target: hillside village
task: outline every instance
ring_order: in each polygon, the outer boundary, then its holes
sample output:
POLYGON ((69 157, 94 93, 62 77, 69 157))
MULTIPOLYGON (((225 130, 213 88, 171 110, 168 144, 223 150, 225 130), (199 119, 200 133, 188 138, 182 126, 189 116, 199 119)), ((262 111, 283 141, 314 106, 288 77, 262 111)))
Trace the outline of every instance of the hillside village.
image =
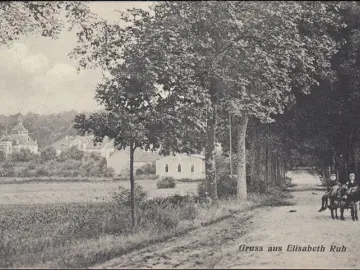
MULTIPOLYGON (((12 128, 6 125, 5 132, 0 139, 0 152, 2 152, 5 160, 9 160, 16 153, 23 151, 27 151, 35 156, 41 154, 43 150, 51 148, 55 150, 57 157, 60 157, 64 152, 69 151, 72 147, 89 154, 95 153, 106 160, 106 167, 113 170, 115 176, 127 176, 129 173, 129 148, 118 150, 114 144, 114 140, 104 136, 103 142, 94 144, 93 140, 93 136, 87 134, 83 136, 77 135, 66 135, 58 140, 47 146, 39 146, 39 142, 31 137, 21 114, 18 114, 16 123, 12 128)), ((134 169, 137 174, 142 174, 141 168, 148 166, 152 167, 151 173, 153 173, 160 177, 170 176, 176 179, 186 178, 191 179, 205 179, 205 164, 203 155, 193 155, 189 156, 185 154, 181 154, 166 156, 162 156, 155 152, 145 151, 137 148, 134 155, 134 169)))

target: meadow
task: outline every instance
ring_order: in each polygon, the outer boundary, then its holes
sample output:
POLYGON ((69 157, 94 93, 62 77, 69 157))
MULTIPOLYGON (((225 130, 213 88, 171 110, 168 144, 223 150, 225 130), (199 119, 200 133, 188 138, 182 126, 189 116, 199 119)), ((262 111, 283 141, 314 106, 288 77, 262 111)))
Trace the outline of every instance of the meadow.
MULTIPOLYGON (((117 190, 120 186, 129 189, 130 185, 129 181, 123 180, 84 181, 74 182, 76 181, 59 181, 49 182, 41 181, 21 182, 18 180, 19 183, 8 183, 14 178, 2 181, 0 180, 0 205, 21 204, 45 204, 68 203, 85 203, 110 202, 112 193, 117 190)), ((177 194, 182 196, 190 193, 197 194, 197 182, 185 183, 181 182, 177 182, 176 187, 172 189, 157 189, 156 184, 156 180, 140 180, 136 182, 145 189, 149 198, 160 197, 165 197, 177 194)))
POLYGON ((132 250, 147 246, 152 244, 203 226, 230 215, 235 212, 262 205, 274 205, 283 203, 283 193, 276 189, 266 194, 250 194, 250 203, 239 205, 234 199, 221 200, 215 205, 208 205, 201 203, 196 203, 191 197, 185 196, 183 200, 178 203, 167 201, 158 204, 150 198, 169 197, 176 194, 180 195, 197 194, 198 182, 183 182, 177 181, 175 189, 157 189, 155 180, 137 180, 136 194, 137 208, 136 207, 137 223, 136 229, 132 227, 129 197, 129 182, 124 180, 106 181, 83 181, 79 182, 65 181, 46 182, 42 181, 17 183, 8 179, 7 183, 0 184, 0 268, 86 268, 126 253, 132 250))

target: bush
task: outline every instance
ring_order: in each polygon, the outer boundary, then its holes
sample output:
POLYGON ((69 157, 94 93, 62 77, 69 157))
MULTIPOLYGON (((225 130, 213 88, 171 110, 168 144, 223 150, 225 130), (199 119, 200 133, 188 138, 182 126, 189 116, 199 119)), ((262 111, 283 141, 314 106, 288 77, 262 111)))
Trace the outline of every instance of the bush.
POLYGON ((5 152, 0 150, 0 161, 5 161, 6 157, 6 156, 5 152))
POLYGON ((252 181, 249 186, 249 191, 251 192, 262 193, 266 193, 268 191, 268 187, 266 183, 263 181, 252 181))
POLYGON ((26 168, 22 170, 20 174, 21 177, 30 177, 35 176, 35 173, 31 173, 33 172, 27 168, 26 168))
POLYGON ((199 183, 197 189, 199 199, 200 198, 204 198, 205 196, 206 189, 205 182, 204 180, 203 182, 199 183))
POLYGON ((112 168, 106 168, 103 173, 103 176, 106 177, 114 177, 115 175, 115 170, 112 168))
POLYGON ((235 177, 227 176, 222 176, 224 177, 220 177, 220 178, 217 185, 218 193, 218 197, 221 198, 228 198, 236 195, 237 185, 237 181, 235 177))
MULTIPOLYGON (((126 189, 120 186, 117 191, 116 191, 112 194, 112 198, 116 205, 123 207, 130 207, 131 205, 131 194, 129 189, 126 189)), ((135 199, 137 206, 141 206, 146 202, 147 198, 147 194, 145 190, 139 185, 135 184, 135 199)))
POLYGON ((144 174, 142 170, 141 169, 140 167, 139 169, 137 169, 135 174, 136 176, 143 175, 144 174))
POLYGON ((21 148, 20 151, 16 152, 13 152, 11 155, 11 159, 16 162, 25 162, 33 160, 35 158, 35 154, 33 153, 28 149, 21 148))
POLYGON ((35 170, 36 168, 36 164, 33 162, 32 162, 28 165, 27 169, 31 170, 35 170))
POLYGON ((55 160, 57 156, 56 149, 50 146, 51 147, 47 147, 42 150, 40 154, 42 160, 45 161, 51 160, 55 160))
POLYGON ((48 176, 51 174, 43 167, 40 168, 35 171, 35 176, 39 177, 44 176, 48 176))
POLYGON ((175 178, 169 177, 165 177, 165 178, 158 180, 156 184, 158 189, 175 188, 176 184, 175 180, 173 179, 175 178))
MULTIPOLYGON (((217 185, 218 198, 228 198, 236 195, 237 183, 237 181, 235 177, 227 176, 223 176, 218 180, 217 185)), ((204 198, 206 189, 205 188, 205 180, 198 185, 198 195, 200 198, 204 198)))
POLYGON ((141 170, 141 173, 147 175, 155 175, 156 173, 156 166, 155 162, 150 163, 152 164, 146 164, 142 166, 142 167, 138 169, 141 170))
POLYGON ((16 173, 14 167, 4 167, 3 172, 2 170, 1 176, 6 177, 12 177, 16 176, 16 173))
MULTIPOLYGON (((178 205, 173 204, 170 199, 160 199, 160 202, 156 200, 147 200, 147 195, 143 188, 139 185, 135 185, 135 193, 137 224, 141 228, 158 230, 160 231, 175 228, 178 224, 180 220, 178 212, 173 209, 178 205)), ((118 210, 114 211, 116 213, 127 213, 124 218, 124 215, 111 216, 107 226, 107 230, 115 231, 126 231, 130 229, 131 223, 130 225, 131 220, 129 219, 131 202, 130 197, 130 190, 119 186, 118 192, 113 193, 113 203, 118 210), (122 226, 118 226, 120 219, 122 226)), ((184 208, 184 211, 190 212, 189 208, 184 208)), ((185 219, 186 217, 183 213, 181 218, 185 219)))

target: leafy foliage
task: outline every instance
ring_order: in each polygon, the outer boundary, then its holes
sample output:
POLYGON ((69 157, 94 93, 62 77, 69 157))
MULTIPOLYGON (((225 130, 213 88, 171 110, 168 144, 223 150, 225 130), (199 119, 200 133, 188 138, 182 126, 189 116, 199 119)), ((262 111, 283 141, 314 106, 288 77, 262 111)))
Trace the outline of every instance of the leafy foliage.
POLYGON ((164 177, 164 178, 157 181, 156 185, 158 189, 164 189, 171 188, 175 188, 176 184, 176 180, 175 182, 174 178, 170 177, 164 177))
POLYGON ((64 1, 56 2, 44 1, 40 2, 30 1, 26 2, 20 1, 8 1, 0 3, 0 23, 1 27, 0 32, 0 45, 7 44, 14 40, 18 40, 21 36, 36 32, 47 37, 56 38, 67 23, 70 28, 79 27, 84 31, 90 31, 86 26, 89 21, 93 19, 96 16, 90 12, 90 8, 82 2, 78 1, 64 1), (65 20, 60 20, 61 16, 64 16, 65 20))
POLYGON ((57 156, 56 149, 52 147, 47 147, 43 149, 40 154, 41 155, 41 159, 45 161, 54 160, 55 160, 57 156))
POLYGON ((25 162, 33 160, 35 158, 35 154, 34 154, 28 149, 21 148, 20 151, 14 151, 10 156, 11 160, 13 160, 15 162, 25 162))

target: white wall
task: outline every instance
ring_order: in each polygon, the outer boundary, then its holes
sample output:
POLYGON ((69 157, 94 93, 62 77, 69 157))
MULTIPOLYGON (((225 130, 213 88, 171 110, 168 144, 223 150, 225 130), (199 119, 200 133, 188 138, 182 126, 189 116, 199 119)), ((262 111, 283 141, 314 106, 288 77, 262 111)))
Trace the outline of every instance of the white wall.
POLYGON ((175 156, 168 156, 161 158, 156 161, 156 174, 161 177, 165 177, 167 176, 172 177, 176 179, 188 178, 193 179, 205 179, 205 160, 199 157, 195 157, 184 155, 177 155, 175 156), (179 163, 181 166, 181 172, 178 172, 178 167, 179 163), (194 165, 194 172, 191 172, 191 166, 194 165), (168 172, 165 171, 166 163, 168 166, 168 172))

